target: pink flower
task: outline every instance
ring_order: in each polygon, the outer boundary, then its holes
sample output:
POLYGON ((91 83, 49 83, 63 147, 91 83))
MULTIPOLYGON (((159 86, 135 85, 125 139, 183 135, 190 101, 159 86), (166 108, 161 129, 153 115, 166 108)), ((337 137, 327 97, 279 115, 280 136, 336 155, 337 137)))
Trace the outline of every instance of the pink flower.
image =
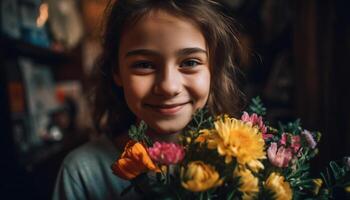
POLYGON ((289 136, 291 135, 287 133, 283 133, 279 142, 281 144, 279 145, 287 146, 288 141, 288 137, 290 137, 290 146, 295 154, 299 150, 301 146, 300 140, 300 136, 299 135, 289 136))
POLYGON ((281 137, 280 142, 281 145, 285 145, 286 146, 287 145, 288 135, 287 133, 283 133, 281 137))
POLYGON ((164 164, 168 165, 172 164, 176 164, 181 161, 184 158, 185 154, 183 147, 177 144, 173 143, 159 142, 155 142, 152 147, 148 148, 148 152, 152 160, 160 164, 164 164))
POLYGON ((311 133, 307 130, 303 130, 301 134, 304 136, 310 148, 313 149, 315 148, 317 144, 311 133))
POLYGON ((294 135, 296 136, 292 136, 291 139, 291 146, 293 150, 294 153, 298 152, 299 148, 300 150, 301 145, 300 140, 300 136, 298 135, 294 135))
POLYGON ((263 133, 262 135, 264 140, 265 140, 269 139, 273 137, 273 134, 271 134, 263 133))
POLYGON ((254 126, 258 126, 260 130, 263 133, 261 134, 265 134, 267 132, 267 128, 264 124, 261 116, 259 116, 255 113, 253 113, 250 117, 249 114, 247 112, 243 112, 243 115, 241 116, 241 120, 245 122, 250 123, 254 126))
POLYGON ((277 150, 277 143, 273 142, 268 149, 267 152, 269 160, 274 166, 281 167, 288 167, 288 165, 290 161, 292 158, 292 149, 290 148, 285 148, 284 146, 280 146, 277 150))

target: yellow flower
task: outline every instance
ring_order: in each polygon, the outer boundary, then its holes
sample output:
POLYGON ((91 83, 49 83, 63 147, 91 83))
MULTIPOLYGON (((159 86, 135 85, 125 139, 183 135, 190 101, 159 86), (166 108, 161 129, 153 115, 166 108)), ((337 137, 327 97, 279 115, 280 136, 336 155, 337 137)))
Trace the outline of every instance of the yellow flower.
POLYGON ((214 187, 220 186, 223 182, 223 181, 219 176, 218 172, 211 166, 206 164, 201 161, 195 161, 189 163, 186 170, 182 168, 181 173, 182 185, 184 188, 193 192, 198 192, 205 191, 214 187))
POLYGON ((253 175, 249 169, 237 167, 234 172, 234 177, 240 177, 240 182, 241 184, 238 190, 243 193, 242 199, 245 200, 255 199, 256 195, 259 191, 258 180, 258 178, 253 175))
MULTIPOLYGON (((249 124, 239 120, 225 116, 225 117, 217 119, 214 124, 216 129, 212 130, 203 130, 202 133, 203 133, 200 137, 204 137, 209 149, 216 149, 220 155, 225 156, 225 163, 230 163, 232 160, 232 158, 236 158, 238 163, 242 165, 248 165, 250 169, 256 172, 260 169, 264 168, 263 164, 257 159, 266 159, 266 154, 264 150, 264 141, 262 135, 257 128, 253 127, 249 124)), ((203 138, 199 141, 203 141, 203 138)))
POLYGON ((275 194, 274 197, 278 200, 291 200, 293 195, 292 190, 289 183, 284 181, 284 177, 278 174, 278 173, 272 172, 266 181, 265 186, 265 188, 271 191, 275 194))
POLYGON ((318 178, 319 179, 313 179, 313 182, 315 187, 313 192, 316 196, 318 194, 321 187, 323 183, 322 179, 318 178))

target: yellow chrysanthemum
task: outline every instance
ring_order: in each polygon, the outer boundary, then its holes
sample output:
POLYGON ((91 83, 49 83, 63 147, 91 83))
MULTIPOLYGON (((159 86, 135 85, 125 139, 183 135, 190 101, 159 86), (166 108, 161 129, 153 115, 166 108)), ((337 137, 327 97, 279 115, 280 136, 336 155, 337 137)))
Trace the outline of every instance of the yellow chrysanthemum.
POLYGON ((216 149, 220 155, 225 156, 225 163, 230 163, 233 157, 236 158, 238 163, 242 165, 247 165, 256 173, 259 169, 263 169, 263 166, 259 159, 266 159, 266 154, 264 150, 264 141, 262 135, 257 128, 253 127, 249 124, 237 119, 225 117, 218 119, 214 124, 216 129, 212 130, 203 130, 201 136, 201 143, 203 141, 203 137, 205 137, 209 149, 216 149))
POLYGON ((274 172, 270 174, 270 175, 266 181, 265 186, 265 188, 271 191, 276 195, 274 196, 276 200, 291 200, 293 195, 292 190, 290 187, 290 185, 288 182, 284 181, 284 177, 274 172))
POLYGON ((246 168, 241 168, 237 167, 234 172, 234 177, 240 177, 240 182, 241 184, 239 188, 239 191, 243 193, 242 199, 244 200, 248 200, 255 199, 256 195, 259 191, 258 180, 258 178, 254 176, 250 170, 246 168))
POLYGON ((205 191, 214 187, 216 187, 222 185, 223 181, 220 177, 218 172, 211 166, 202 162, 203 161, 194 161, 189 163, 186 169, 182 169, 181 172, 182 186, 186 189, 194 192, 198 192, 205 191))

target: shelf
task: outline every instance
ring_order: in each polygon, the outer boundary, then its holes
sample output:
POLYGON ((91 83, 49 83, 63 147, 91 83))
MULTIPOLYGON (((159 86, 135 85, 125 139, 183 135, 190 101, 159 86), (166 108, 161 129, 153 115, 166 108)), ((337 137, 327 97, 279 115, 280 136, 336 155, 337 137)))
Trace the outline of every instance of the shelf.
POLYGON ((2 47, 0 51, 2 56, 6 57, 10 56, 28 56, 39 61, 40 62, 56 64, 65 63, 69 61, 70 57, 69 53, 57 51, 54 50, 49 48, 46 48, 34 45, 24 41, 10 38, 6 37, 0 36, 0 43, 1 47, 2 47))

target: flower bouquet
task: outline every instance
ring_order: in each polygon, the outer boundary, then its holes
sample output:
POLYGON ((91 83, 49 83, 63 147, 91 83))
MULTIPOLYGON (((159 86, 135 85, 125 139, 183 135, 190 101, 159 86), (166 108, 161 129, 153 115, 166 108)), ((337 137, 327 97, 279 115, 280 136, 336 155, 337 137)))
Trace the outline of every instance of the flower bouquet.
POLYGON ((192 120, 181 134, 178 143, 153 142, 144 134, 148 127, 143 121, 137 126, 132 126, 129 131, 130 140, 121 156, 112 166, 113 173, 124 179, 130 180, 131 185, 122 192, 127 193, 132 188, 146 199, 244 199, 333 199, 338 197, 345 198, 349 197, 350 189, 350 158, 346 158, 344 163, 331 162, 318 179, 310 177, 310 161, 318 152, 317 145, 322 135, 318 132, 313 132, 302 129, 299 120, 286 124, 280 124, 275 128, 269 125, 263 118, 267 112, 262 104, 260 98, 258 97, 253 99, 247 111, 243 112, 241 119, 236 119, 226 115, 212 116, 204 109, 197 112, 192 120))

